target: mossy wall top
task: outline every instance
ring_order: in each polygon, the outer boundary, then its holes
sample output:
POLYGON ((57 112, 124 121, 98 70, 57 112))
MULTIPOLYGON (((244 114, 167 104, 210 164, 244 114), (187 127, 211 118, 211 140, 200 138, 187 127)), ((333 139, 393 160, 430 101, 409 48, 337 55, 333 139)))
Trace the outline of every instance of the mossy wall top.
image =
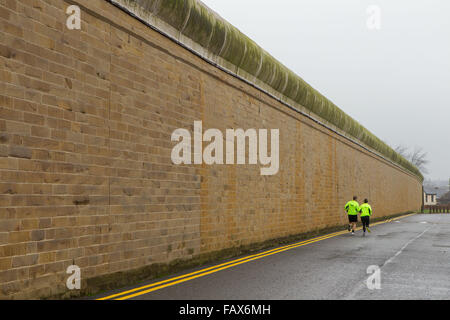
POLYGON ((333 103, 308 84, 301 78, 275 59, 263 49, 233 26, 201 2, 197 0, 108 0, 128 11, 149 24, 173 37, 205 58, 214 62, 231 72, 249 81, 285 101, 293 102, 305 108, 350 136, 394 162, 423 180, 423 176, 416 167, 340 109, 333 103))

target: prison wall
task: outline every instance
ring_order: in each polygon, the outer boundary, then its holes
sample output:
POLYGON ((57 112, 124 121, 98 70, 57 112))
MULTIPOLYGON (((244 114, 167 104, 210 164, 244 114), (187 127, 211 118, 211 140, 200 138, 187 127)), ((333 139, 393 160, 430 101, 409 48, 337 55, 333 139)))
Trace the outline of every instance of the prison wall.
MULTIPOLYGON (((264 62, 256 62, 257 77, 250 68, 242 69, 219 55, 225 44, 216 52, 173 30, 189 30, 190 25, 169 26, 170 11, 153 12, 158 1, 46 0, 2 0, 0 7, 0 299, 68 297, 77 293, 66 288, 67 266, 78 265, 81 271, 83 294, 126 282, 134 273, 145 277, 174 263, 182 265, 201 257, 205 261, 233 248, 248 248, 255 244, 345 225, 347 219, 343 206, 353 195, 370 199, 376 218, 418 210, 422 202, 421 176, 410 167, 394 159, 350 132, 349 119, 334 123, 318 112, 327 105, 335 115, 341 112, 329 105, 324 98, 297 85, 296 90, 307 95, 304 106, 288 96, 288 80, 274 90, 276 76, 268 72, 269 81, 261 78, 264 62), (260 175, 260 165, 218 164, 173 164, 170 153, 175 144, 171 139, 172 132, 180 127, 193 131, 194 121, 202 121, 203 129, 279 129, 279 171, 275 175, 260 175), (70 4, 81 8, 81 30, 69 30, 66 25, 70 4), (316 108, 309 108, 311 95, 324 102, 316 108)), ((282 79, 295 79, 294 74, 282 79)))

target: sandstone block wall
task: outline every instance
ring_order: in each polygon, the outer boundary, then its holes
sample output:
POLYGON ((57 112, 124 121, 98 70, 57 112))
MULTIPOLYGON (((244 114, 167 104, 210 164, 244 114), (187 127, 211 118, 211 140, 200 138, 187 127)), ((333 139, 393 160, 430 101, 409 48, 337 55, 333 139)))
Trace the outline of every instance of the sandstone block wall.
POLYGON ((342 206, 354 195, 369 197, 375 218, 419 209, 422 201, 420 178, 368 151, 287 107, 259 90, 220 70, 103 0, 0 0, 0 298, 37 298, 66 293, 67 266, 75 264, 81 268, 83 283, 88 279, 180 259, 189 259, 201 254, 344 224, 347 219, 342 206), (280 168, 277 175, 260 176, 260 165, 173 165, 170 157, 172 148, 171 133, 178 128, 192 129, 195 120, 202 120, 204 129, 253 128, 280 129, 280 168), (81 7, 82 30, 66 29, 66 7, 75 3, 81 7))

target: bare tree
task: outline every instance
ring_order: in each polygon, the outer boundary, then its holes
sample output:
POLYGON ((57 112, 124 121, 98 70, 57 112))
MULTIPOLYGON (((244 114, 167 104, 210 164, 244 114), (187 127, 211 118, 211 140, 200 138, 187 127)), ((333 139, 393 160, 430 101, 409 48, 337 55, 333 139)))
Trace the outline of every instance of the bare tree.
POLYGON ((408 153, 407 150, 408 152, 408 147, 403 145, 398 145, 394 150, 398 153, 404 157, 408 159, 409 157, 408 153))
POLYGON ((429 173, 427 167, 429 161, 427 158, 427 152, 424 151, 422 147, 415 147, 412 152, 408 152, 409 149, 410 148, 404 145, 398 145, 394 150, 408 160, 420 170, 421 172, 426 174, 429 173))
POLYGON ((426 174, 429 173, 427 168, 426 167, 429 162, 427 158, 427 152, 423 151, 423 147, 415 147, 411 154, 410 155, 410 161, 422 172, 426 174))

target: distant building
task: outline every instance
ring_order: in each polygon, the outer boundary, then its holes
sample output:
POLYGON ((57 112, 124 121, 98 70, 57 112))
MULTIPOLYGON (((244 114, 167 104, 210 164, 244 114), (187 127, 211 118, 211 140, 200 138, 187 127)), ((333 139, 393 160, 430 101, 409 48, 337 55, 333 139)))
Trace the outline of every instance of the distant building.
POLYGON ((424 201, 424 205, 428 206, 433 205, 437 205, 437 194, 433 192, 426 188, 424 188, 424 195, 423 193, 424 201))
POLYGON ((450 191, 450 181, 444 180, 425 180, 423 184, 424 188, 427 193, 433 193, 437 194, 437 198, 439 199, 440 198, 445 194, 450 191))

